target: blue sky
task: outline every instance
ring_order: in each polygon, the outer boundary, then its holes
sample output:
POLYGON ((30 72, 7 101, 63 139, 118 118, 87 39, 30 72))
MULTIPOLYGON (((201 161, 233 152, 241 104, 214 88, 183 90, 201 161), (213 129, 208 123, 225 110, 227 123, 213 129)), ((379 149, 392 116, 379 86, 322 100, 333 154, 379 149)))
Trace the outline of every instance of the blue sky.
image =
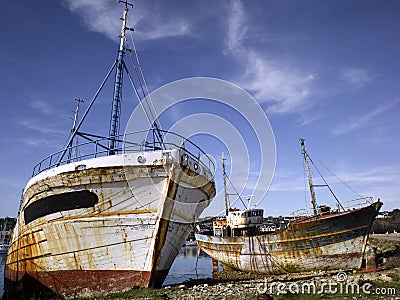
MULTIPOLYGON (((187 1, 151 1, 137 0, 129 16, 129 25, 135 28, 134 37, 150 91, 178 79, 199 76, 215 77, 235 83, 253 95, 267 115, 275 135, 277 156, 275 175, 269 191, 260 204, 266 215, 288 214, 309 204, 305 198, 303 165, 298 138, 304 136, 311 155, 315 161, 320 160, 360 194, 382 199, 385 211, 399 207, 400 149, 399 117, 400 109, 400 80, 398 74, 400 67, 400 19, 398 15, 400 5, 398 1, 187 1)), ((22 190, 29 179, 34 165, 44 157, 60 149, 67 139, 75 106, 73 99, 84 98, 86 106, 114 61, 118 44, 117 36, 120 29, 121 5, 116 5, 116 1, 88 0, 32 1, 23 0, 0 2, 0 94, 2 108, 0 112, 1 163, 0 180, 0 216, 16 216, 22 190)), ((106 94, 100 98, 95 110, 88 120, 87 130, 107 131, 111 97, 106 94)), ((134 98, 124 97, 123 122, 127 120, 137 102, 134 98)), ((356 196, 340 185, 332 184, 345 200, 356 196)), ((179 107, 175 116, 181 117, 192 112, 194 105, 189 108, 179 107)), ((319 202, 324 203, 326 195, 323 191, 319 202)), ((329 180, 334 178, 322 167, 329 180)), ((216 186, 221 189, 219 178, 216 186)))

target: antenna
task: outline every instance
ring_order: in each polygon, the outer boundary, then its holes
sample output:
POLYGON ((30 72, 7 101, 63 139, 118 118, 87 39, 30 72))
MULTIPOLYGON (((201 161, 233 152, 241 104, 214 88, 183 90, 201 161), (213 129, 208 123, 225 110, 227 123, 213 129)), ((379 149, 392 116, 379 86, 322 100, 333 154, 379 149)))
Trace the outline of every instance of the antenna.
MULTIPOLYGON (((83 100, 79 98, 76 98, 73 100, 77 101, 77 106, 74 113, 73 125, 71 131, 71 135, 72 139, 75 134, 76 128, 79 112, 80 103, 84 103, 84 100, 83 100)), ((71 143, 69 147, 68 159, 69 161, 72 157, 72 149, 75 148, 74 150, 75 152, 75 156, 77 156, 77 152, 78 140, 76 136, 76 143, 74 148, 71 141, 71 143)))
POLYGON ((251 198, 255 196, 256 195, 249 195, 245 197, 247 198, 246 199, 248 202, 247 209, 250 209, 250 206, 251 198))
POLYGON ((133 4, 132 4, 127 1, 125 1, 119 0, 118 3, 124 3, 125 4, 125 8, 129 8, 127 7, 130 6, 133 8, 133 4))
POLYGON ((224 153, 222 152, 221 160, 222 162, 222 171, 223 175, 224 193, 224 197, 226 209, 226 216, 227 216, 230 209, 229 196, 228 198, 227 187, 226 177, 227 177, 225 170, 225 162, 224 153))

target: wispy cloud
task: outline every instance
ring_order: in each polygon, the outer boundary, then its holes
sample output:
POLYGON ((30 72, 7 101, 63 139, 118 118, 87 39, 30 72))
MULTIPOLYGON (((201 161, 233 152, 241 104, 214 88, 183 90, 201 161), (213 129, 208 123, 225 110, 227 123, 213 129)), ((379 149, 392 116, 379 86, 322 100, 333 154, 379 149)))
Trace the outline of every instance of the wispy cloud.
POLYGON ((386 103, 376 108, 370 112, 361 116, 353 117, 353 120, 350 121, 343 124, 337 128, 332 131, 333 134, 343 134, 359 128, 367 124, 369 124, 372 119, 378 115, 381 114, 394 106, 398 103, 400 102, 400 98, 399 98, 391 102, 387 103, 386 103))
POLYGON ((17 189, 20 190, 23 185, 24 181, 18 178, 12 178, 6 177, 8 178, 0 178, 0 187, 5 188, 17 189))
MULTIPOLYGON (((395 191, 399 192, 398 179, 400 175, 399 170, 392 166, 380 166, 367 169, 350 169, 341 167, 335 172, 336 176, 323 172, 325 179, 338 197, 344 199, 348 199, 344 196, 350 197, 350 195, 358 196, 354 194, 354 190, 358 193, 363 196, 371 196, 375 198, 380 197, 384 198, 393 203, 397 198, 393 196, 395 191), (352 191, 337 179, 339 178, 353 189, 352 191)), ((291 172, 287 171, 283 173, 278 170, 270 189, 271 192, 305 192, 308 198, 308 185, 306 175, 302 175, 297 172, 291 172)), ((314 184, 324 184, 319 176, 315 175, 313 178, 314 184)), ((325 190, 319 190, 318 193, 323 193, 325 190)))
MULTIPOLYGON (((130 19, 128 21, 130 27, 135 27, 139 23, 142 25, 135 28, 135 34, 139 39, 146 40, 150 40, 168 37, 186 35, 190 35, 190 25, 187 20, 177 17, 171 18, 166 14, 161 14, 153 13, 157 5, 163 5, 161 1, 159 4, 152 3, 151 8, 141 3, 134 6, 134 13, 129 15, 130 19)), ((102 33, 111 39, 115 41, 120 32, 121 24, 120 18, 121 16, 121 6, 116 5, 114 1, 104 0, 65 0, 66 6, 70 11, 79 15, 83 19, 84 23, 90 31, 102 33)))
POLYGON ((66 133, 62 131, 53 127, 54 126, 49 126, 49 124, 43 124, 33 120, 27 119, 20 119, 15 122, 19 125, 30 129, 44 134, 64 134, 66 133))
POLYGON ((50 114, 54 113, 54 109, 50 106, 50 104, 42 100, 34 100, 30 102, 30 106, 35 109, 42 113, 46 114, 50 114))
POLYGON ((231 4, 230 14, 228 18, 228 30, 225 53, 233 55, 242 61, 245 69, 244 78, 240 84, 254 93, 259 102, 265 102, 269 104, 268 111, 271 113, 287 113, 305 109, 309 105, 308 101, 311 91, 313 82, 317 79, 316 75, 297 69, 287 62, 269 60, 252 48, 246 45, 247 32, 248 28, 246 24, 248 21, 242 3, 238 0, 234 0, 231 4))
MULTIPOLYGON (((396 183, 399 176, 399 171, 391 166, 383 166, 379 167, 375 167, 367 170, 359 170, 350 172, 350 171, 343 170, 337 173, 337 176, 345 182, 357 184, 361 185, 362 184, 385 183, 396 183)), ((334 178, 331 179, 334 180, 334 178)))
POLYGON ((47 147, 54 144, 50 143, 48 139, 38 138, 22 138, 18 140, 27 145, 36 147, 40 147, 45 146, 47 147))
POLYGON ((373 78, 373 77, 367 69, 349 67, 343 69, 340 74, 341 79, 345 81, 357 89, 361 88, 370 82, 373 78))

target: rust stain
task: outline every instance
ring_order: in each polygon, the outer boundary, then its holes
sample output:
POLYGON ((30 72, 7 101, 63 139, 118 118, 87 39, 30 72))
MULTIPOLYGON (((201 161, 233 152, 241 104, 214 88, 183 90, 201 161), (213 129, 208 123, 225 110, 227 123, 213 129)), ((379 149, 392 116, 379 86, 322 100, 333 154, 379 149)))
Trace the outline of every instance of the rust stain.
POLYGON ((350 213, 346 212, 335 215, 296 220, 283 229, 273 232, 250 236, 226 237, 216 237, 197 234, 196 238, 200 247, 214 258, 236 269, 257 273, 278 274, 288 272, 298 272, 316 270, 360 269, 367 237, 372 223, 382 204, 378 202, 360 209, 354 210, 350 213))
MULTIPOLYGON (((87 240, 83 229, 94 225, 101 227, 117 228, 118 246, 122 242, 126 252, 131 254, 126 261, 133 264, 135 247, 130 240, 132 233, 128 232, 129 227, 121 227, 122 222, 107 223, 104 218, 114 220, 113 216, 138 215, 138 220, 142 214, 144 220, 148 214, 158 212, 158 208, 144 209, 134 209, 112 210, 117 203, 111 200, 117 198, 109 188, 112 183, 123 180, 128 187, 123 167, 109 167, 101 169, 85 169, 57 175, 46 178, 27 187, 23 195, 24 199, 21 212, 29 204, 42 198, 64 192, 87 189, 97 194, 100 202, 93 207, 81 209, 78 214, 72 215, 67 212, 60 212, 47 218, 43 217, 33 221, 25 226, 23 222, 23 216, 19 218, 20 229, 16 234, 10 247, 10 253, 7 259, 6 274, 6 279, 15 283, 28 274, 55 294, 65 296, 75 296, 86 289, 92 291, 119 291, 130 288, 133 282, 141 286, 160 286, 169 270, 158 270, 162 252, 165 246, 170 223, 168 219, 174 212, 174 207, 173 203, 179 190, 180 175, 185 174, 190 176, 189 183, 200 183, 207 199, 215 196, 215 184, 209 182, 194 172, 188 169, 182 172, 178 165, 172 164, 166 168, 168 174, 161 172, 159 166, 149 169, 143 168, 132 173, 136 176, 148 177, 151 172, 160 172, 158 176, 167 181, 168 192, 162 197, 171 201, 164 201, 163 211, 159 215, 156 232, 153 236, 154 242, 152 267, 151 271, 139 271, 135 270, 125 271, 119 270, 122 266, 116 264, 110 257, 115 249, 111 243, 99 251, 108 260, 108 271, 94 270, 99 263, 98 256, 94 256, 90 249, 90 242, 96 241, 96 245, 101 245, 101 241, 107 237, 101 235, 102 230, 95 230, 87 240), (87 227, 77 226, 79 222, 87 222, 87 227), (48 271, 54 266, 46 265, 49 261, 53 262, 55 269, 48 271), (45 257, 52 257, 46 261, 45 257), (50 252, 55 249, 55 253, 50 252)), ((156 226, 142 221, 139 226, 156 226)), ((131 191, 127 191, 123 197, 129 199, 131 191)), ((147 235, 144 244, 151 240, 151 235, 147 235)))

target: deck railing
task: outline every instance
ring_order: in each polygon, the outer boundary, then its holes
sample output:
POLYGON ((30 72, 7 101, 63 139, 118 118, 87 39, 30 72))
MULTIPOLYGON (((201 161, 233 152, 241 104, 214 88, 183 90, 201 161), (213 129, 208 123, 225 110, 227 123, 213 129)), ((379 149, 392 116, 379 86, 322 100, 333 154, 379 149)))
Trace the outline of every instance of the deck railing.
POLYGON ((107 147, 111 138, 79 133, 81 134, 77 134, 88 141, 71 146, 49 155, 34 166, 32 176, 35 176, 40 173, 49 169, 70 163, 81 161, 87 159, 110 155, 111 151, 115 155, 117 154, 143 152, 149 151, 178 149, 194 160, 211 174, 215 173, 215 165, 212 159, 198 146, 190 140, 178 134, 161 130, 152 130, 141 131, 123 134, 117 137, 117 147, 111 150, 107 147))
MULTIPOLYGON (((341 202, 341 204, 344 209, 344 211, 361 208, 369 205, 373 203, 373 198, 371 197, 363 197, 355 199, 354 199, 343 202, 341 202)), ((291 213, 291 217, 295 219, 300 218, 306 217, 310 217, 314 216, 314 210, 300 209, 291 213)), ((333 209, 335 210, 330 210, 333 211, 343 211, 343 209, 333 209)), ((327 212, 322 212, 318 214, 323 214, 327 212)))

